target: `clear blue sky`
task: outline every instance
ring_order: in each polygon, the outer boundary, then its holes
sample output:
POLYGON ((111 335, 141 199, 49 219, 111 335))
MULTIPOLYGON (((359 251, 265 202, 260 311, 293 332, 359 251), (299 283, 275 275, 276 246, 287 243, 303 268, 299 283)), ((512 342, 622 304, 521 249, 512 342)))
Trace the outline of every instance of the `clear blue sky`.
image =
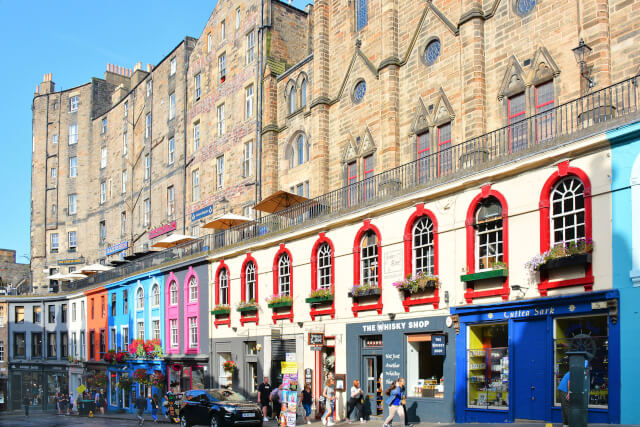
MULTIPOLYGON (((156 64, 187 35, 198 38, 217 1, 187 1, 181 2, 157 0, 151 2, 114 0, 98 3, 90 1, 68 0, 51 1, 37 0, 26 1, 0 0, 0 45, 3 55, 0 68, 0 88, 2 95, 0 106, 0 129, 2 129, 0 179, 0 248, 16 249, 18 262, 27 263, 30 252, 30 179, 31 145, 31 104, 36 85, 40 83, 45 73, 51 73, 57 90, 70 88, 88 82, 92 76, 103 78, 107 62, 130 68, 137 62, 156 64)), ((301 9, 313 0, 294 0, 293 4, 301 9)))

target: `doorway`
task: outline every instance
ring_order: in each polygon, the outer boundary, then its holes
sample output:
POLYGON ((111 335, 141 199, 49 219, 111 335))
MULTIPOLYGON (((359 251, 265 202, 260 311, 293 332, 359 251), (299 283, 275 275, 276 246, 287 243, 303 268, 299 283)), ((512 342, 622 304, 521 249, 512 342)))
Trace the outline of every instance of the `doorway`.
POLYGON ((382 370, 382 355, 365 355, 363 358, 363 367, 362 378, 364 378, 365 408, 368 406, 369 414, 379 416, 383 414, 383 386, 381 378, 382 370))
POLYGON ((547 384, 546 366, 549 366, 549 351, 546 338, 547 334, 546 319, 514 322, 513 328, 514 368, 514 414, 516 419, 535 420, 545 420, 545 408, 547 408, 548 395, 547 391, 552 387, 551 381, 547 384))

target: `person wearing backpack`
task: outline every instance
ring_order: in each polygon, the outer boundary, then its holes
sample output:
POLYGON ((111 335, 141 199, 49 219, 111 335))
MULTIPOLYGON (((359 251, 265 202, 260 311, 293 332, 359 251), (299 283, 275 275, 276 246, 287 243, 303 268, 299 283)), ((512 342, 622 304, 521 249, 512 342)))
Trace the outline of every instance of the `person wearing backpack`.
POLYGON ((389 406, 389 415, 384 422, 383 427, 389 427, 389 424, 392 422, 395 415, 398 414, 400 418, 401 425, 404 425, 404 420, 405 416, 402 404, 402 401, 404 397, 403 387, 405 382, 404 383, 404 378, 399 378, 396 382, 392 383, 390 387, 386 390, 385 394, 389 396, 386 402, 389 406))

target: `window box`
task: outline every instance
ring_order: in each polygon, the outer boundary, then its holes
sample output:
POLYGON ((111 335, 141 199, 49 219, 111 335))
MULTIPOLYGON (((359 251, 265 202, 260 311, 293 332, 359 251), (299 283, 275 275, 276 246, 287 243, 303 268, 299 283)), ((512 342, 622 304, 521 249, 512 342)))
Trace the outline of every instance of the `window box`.
POLYGON ((584 266, 588 265, 592 263, 592 253, 581 253, 579 254, 575 254, 559 258, 551 259, 544 263, 539 266, 539 271, 543 272, 561 268, 577 266, 584 266))
POLYGON ((217 317, 218 316, 229 315, 230 311, 230 307, 228 306, 216 306, 212 311, 211 309, 211 314, 217 317))
POLYGON ((258 306, 256 305, 244 305, 246 306, 241 306, 237 307, 237 311, 241 313, 246 313, 257 312, 258 310, 258 306))
POLYGON ((363 290, 353 290, 349 292, 348 296, 352 298, 357 300, 357 299, 377 296, 381 296, 382 290, 382 289, 378 287, 373 287, 375 288, 371 288, 363 290))
POLYGON ((321 296, 309 297, 305 299, 305 303, 306 302, 310 304, 315 304, 332 302, 334 300, 334 296, 332 295, 329 295, 325 296, 321 296))
POLYGON ((291 307, 293 303, 292 301, 280 301, 278 302, 268 303, 268 307, 273 309, 276 308, 284 308, 291 307))
POLYGON ((462 275, 460 277, 461 282, 472 282, 482 280, 497 278, 504 278, 508 277, 508 269, 504 268, 505 269, 499 269, 480 272, 462 275))

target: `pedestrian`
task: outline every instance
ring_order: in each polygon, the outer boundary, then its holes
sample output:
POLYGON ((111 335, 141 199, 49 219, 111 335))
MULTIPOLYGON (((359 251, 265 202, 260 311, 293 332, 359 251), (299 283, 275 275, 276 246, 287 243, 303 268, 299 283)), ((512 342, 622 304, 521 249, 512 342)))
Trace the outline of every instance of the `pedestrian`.
POLYGON ((56 392, 54 397, 54 401, 56 406, 58 416, 59 415, 61 415, 61 404, 60 400, 61 400, 59 392, 56 392))
POLYGON ((158 423, 157 416, 159 404, 159 399, 157 395, 158 394, 152 396, 154 397, 151 400, 151 414, 154 421, 154 423, 158 423))
POLYGON ((561 411, 562 417, 563 427, 568 427, 569 422, 568 421, 569 410, 570 394, 569 388, 570 386, 570 371, 567 371, 562 378, 558 386, 559 395, 561 406, 561 411))
POLYGON ((23 404, 25 412, 25 416, 29 416, 29 412, 30 398, 29 394, 30 394, 29 390, 27 390, 23 398, 23 404))
POLYGON ((348 402, 347 409, 347 419, 348 423, 351 423, 351 415, 355 408, 356 409, 361 423, 364 423, 363 410, 362 400, 364 396, 364 392, 360 387, 360 383, 358 379, 353 381, 353 384, 350 391, 350 398, 348 402))
POLYGON ((103 389, 100 389, 100 391, 98 394, 99 398, 98 399, 98 404, 100 411, 101 415, 104 415, 105 411, 106 404, 106 400, 105 396, 104 391, 103 389))
POLYGON ((145 410, 147 405, 147 401, 144 396, 139 395, 136 399, 134 405, 136 409, 136 415, 138 419, 138 425, 143 425, 144 421, 143 414, 145 410))
POLYGON ((70 415, 73 413, 74 399, 74 398, 72 391, 69 395, 69 402, 68 411, 68 415, 70 415))
POLYGON ((279 423, 279 417, 281 412, 282 384, 280 386, 272 390, 269 397, 272 403, 273 409, 273 416, 276 422, 279 423))
POLYGON ((271 386, 269 382, 269 377, 265 376, 262 383, 258 388, 259 398, 259 402, 262 409, 263 417, 263 421, 269 421, 269 410, 270 400, 271 386))
POLYGON ((305 420, 307 424, 312 424, 309 417, 311 413, 313 401, 311 391, 311 387, 309 383, 305 383, 304 388, 301 393, 301 404, 305 411, 305 420))
POLYGON ((329 377, 323 390, 323 396, 325 400, 325 406, 326 404, 325 412, 321 418, 323 425, 331 426, 335 424, 333 421, 333 417, 335 410, 335 389, 333 388, 334 382, 333 378, 329 377))
POLYGON ((404 426, 407 427, 409 426, 409 421, 408 419, 409 417, 406 405, 406 384, 402 384, 402 390, 403 394, 401 402, 403 408, 404 416, 404 426))
POLYGON ((392 383, 390 387, 384 393, 390 397, 385 401, 389 406, 389 415, 385 421, 382 427, 388 427, 393 420, 396 413, 398 414, 401 420, 401 424, 404 424, 404 410, 402 406, 403 392, 403 387, 405 383, 404 378, 399 378, 396 382, 392 383))

